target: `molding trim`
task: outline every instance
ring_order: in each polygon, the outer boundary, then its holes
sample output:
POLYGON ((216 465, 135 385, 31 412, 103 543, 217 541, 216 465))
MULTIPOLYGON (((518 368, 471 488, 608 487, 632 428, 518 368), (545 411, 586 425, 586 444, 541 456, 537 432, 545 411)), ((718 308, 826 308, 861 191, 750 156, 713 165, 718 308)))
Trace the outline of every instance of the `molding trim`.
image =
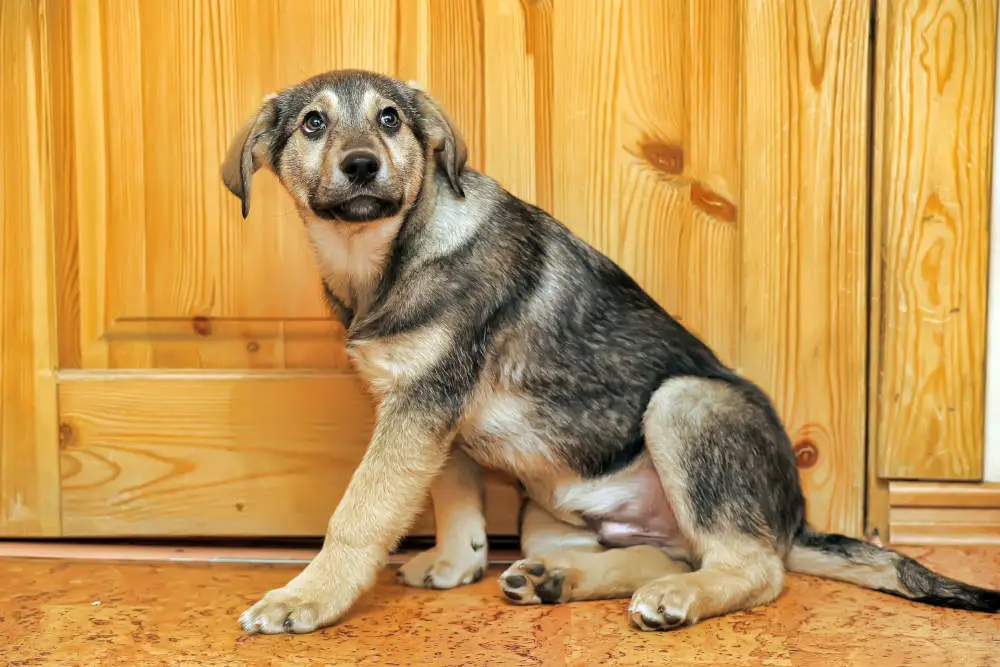
POLYGON ((889 542, 893 545, 1000 545, 1000 484, 937 483, 927 482, 891 482, 889 486, 889 542))

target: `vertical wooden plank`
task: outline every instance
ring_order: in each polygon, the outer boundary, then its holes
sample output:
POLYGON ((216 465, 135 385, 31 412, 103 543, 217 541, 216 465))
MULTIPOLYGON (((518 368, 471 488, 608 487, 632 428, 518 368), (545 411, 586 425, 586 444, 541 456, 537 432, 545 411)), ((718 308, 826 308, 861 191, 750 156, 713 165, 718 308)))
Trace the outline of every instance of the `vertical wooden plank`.
POLYGON ((693 180, 687 185, 686 232, 678 242, 670 264, 677 272, 670 276, 673 290, 681 295, 675 313, 688 327, 707 342, 726 364, 738 364, 740 295, 739 280, 740 134, 739 98, 741 45, 739 5, 729 0, 693 0, 689 5, 687 44, 685 50, 687 82, 687 118, 686 173, 693 180))
POLYGON ((396 31, 398 25, 397 16, 397 4, 395 0, 342 0, 340 4, 342 23, 340 27, 342 49, 337 67, 366 69, 394 76, 397 60, 396 53, 399 43, 396 31))
MULTIPOLYGON (((595 2, 588 5, 588 11, 572 11, 565 5, 557 5, 553 12, 553 58, 558 74, 554 80, 553 117, 562 121, 553 124, 553 144, 558 147, 553 160, 554 213, 578 234, 617 261, 621 261, 623 240, 620 227, 620 217, 615 209, 624 156, 617 154, 624 142, 619 134, 620 75, 622 14, 633 6, 619 3, 595 2)), ((653 57, 648 39, 630 45, 631 53, 638 58, 653 57)), ((662 87, 648 78, 637 92, 654 95, 662 87)), ((666 27, 651 19, 647 24, 653 33, 666 27)), ((647 175, 646 184, 656 184, 647 175)), ((663 40, 660 45, 670 45, 670 40, 663 40)))
POLYGON ((55 256, 55 264, 58 334, 58 368, 80 368, 82 363, 80 308, 80 291, 77 202, 77 188, 74 142, 75 113, 73 95, 73 73, 71 41, 71 15, 69 3, 46 1, 46 33, 48 45, 48 69, 50 84, 47 88, 51 96, 52 168, 60 177, 52 180, 55 256))
POLYGON ((882 102, 877 120, 873 225, 878 228, 879 245, 875 250, 882 269, 876 323, 881 333, 877 364, 875 430, 880 477, 978 481, 983 471, 985 319, 997 0, 885 0, 880 3, 879 39, 885 43, 887 56, 876 73, 876 87, 882 102))
POLYGON ((104 220, 107 216, 106 188, 108 167, 104 89, 104 62, 101 32, 101 5, 95 0, 82 0, 70 4, 70 59, 73 88, 74 110, 73 138, 76 200, 75 205, 76 218, 80 223, 78 230, 79 283, 93 298, 82 300, 79 312, 82 367, 106 368, 109 360, 107 346, 100 342, 108 323, 106 277, 107 258, 104 220))
POLYGON ((429 91, 448 112, 461 131, 468 148, 469 166, 482 171, 486 163, 485 100, 485 62, 484 29, 481 0, 437 0, 429 5, 429 29, 427 81, 423 83, 429 91))
POLYGON ((550 213, 553 209, 553 168, 552 111, 554 79, 552 22, 553 0, 520 0, 525 12, 526 52, 531 61, 534 90, 533 126, 534 132, 535 204, 550 213))
POLYGON ((52 145, 45 7, 31 0, 18 0, 0 3, 0 95, 6 104, 0 131, 0 253, 0 437, 0 536, 54 536, 60 534, 59 458, 55 374, 58 344, 55 332, 55 312, 52 203, 52 145))
POLYGON ((741 282, 743 327, 740 358, 743 371, 772 394, 793 439, 809 504, 809 519, 817 528, 857 535, 862 533, 865 451, 866 262, 869 5, 866 1, 762 2, 743 2, 742 187, 741 282))
POLYGON ((485 137, 485 172, 518 197, 531 202, 536 202, 535 128, 534 69, 527 51, 528 32, 527 15, 519 0, 493 0, 482 4, 484 59, 484 78, 491 84, 485 88, 484 122, 488 130, 485 137))
MULTIPOLYGON (((145 163, 154 155, 166 153, 162 145, 146 151, 144 133, 158 134, 164 143, 179 145, 178 138, 162 128, 169 126, 154 109, 148 116, 139 91, 145 87, 140 31, 140 5, 132 0, 111 0, 102 3, 100 49, 105 55, 106 144, 107 168, 106 219, 86 220, 87 232, 99 225, 104 227, 105 252, 114 260, 100 270, 107 272, 105 297, 111 310, 132 317, 150 312, 150 298, 147 272, 148 260, 169 245, 173 224, 147 225, 145 163), (148 227, 160 230, 151 244, 147 233, 148 227), (153 121, 150 129, 147 118, 153 121)), ((152 350, 150 345, 136 340, 134 345, 111 348, 107 352, 111 368, 141 368, 152 366, 152 350)), ((197 102, 197 98, 181 95, 181 104, 197 102)), ((177 178, 172 172, 166 180, 177 178)))

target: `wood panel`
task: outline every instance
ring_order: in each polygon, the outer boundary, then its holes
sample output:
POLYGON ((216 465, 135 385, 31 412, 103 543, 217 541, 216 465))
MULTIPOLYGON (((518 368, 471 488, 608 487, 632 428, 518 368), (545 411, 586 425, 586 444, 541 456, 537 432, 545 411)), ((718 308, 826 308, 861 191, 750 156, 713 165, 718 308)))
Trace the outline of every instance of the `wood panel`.
MULTIPOLYGON (((80 377, 61 381, 59 389, 62 447, 63 535, 70 537, 97 536, 185 536, 230 535, 298 536, 321 535, 367 446, 374 412, 352 375, 216 374, 194 377, 187 374, 166 374, 155 377, 80 377)), ((494 534, 511 535, 517 532, 518 497, 512 486, 498 477, 490 477, 487 494, 489 530, 494 534)), ((411 531, 411 535, 433 535, 433 516, 426 511, 411 531)))
MULTIPOLYGON (((63 367, 108 368, 277 368, 302 366, 346 369, 335 325, 328 322, 312 260, 290 204, 271 179, 262 178, 250 220, 244 224, 218 177, 219 160, 235 128, 268 91, 293 82, 340 59, 342 47, 360 64, 378 65, 364 60, 366 52, 320 26, 333 24, 331 10, 349 8, 328 3, 295 3, 295 8, 279 13, 273 3, 136 2, 125 0, 98 2, 71 3, 73 33, 67 46, 73 77, 60 83, 73 95, 75 125, 66 148, 76 160, 76 226, 60 231, 81 287, 77 302, 64 296, 61 306, 63 348, 80 348, 80 359, 63 358, 63 367), (267 60, 258 55, 276 50, 288 57, 267 60)), ((384 16, 376 12, 367 25, 384 25, 384 16)), ((370 48, 380 50, 390 41, 387 35, 370 48)), ((361 38, 385 31, 361 31, 361 38)))
POLYGON ((867 171, 869 32, 869 3, 859 0, 848 2, 744 2, 743 79, 741 281, 742 324, 740 366, 772 394, 792 436, 809 504, 809 520, 817 526, 856 535, 862 532, 865 456, 867 171))
POLYGON ((46 6, 25 0, 0 3, 0 95, 5 104, 0 127, 0 536, 60 534, 58 467, 58 442, 55 381, 56 352, 52 226, 53 207, 51 186, 57 174, 52 161, 48 37, 59 32, 59 26, 51 25, 46 6))
POLYGON ((879 475, 885 478, 957 480, 980 480, 983 469, 983 369, 985 349, 986 291, 997 4, 995 0, 959 1, 884 0, 878 3, 878 38, 886 52, 875 75, 879 114, 875 125, 872 222, 878 244, 872 249, 880 270, 874 323, 880 336, 871 361, 876 368, 876 408, 872 415, 879 475))

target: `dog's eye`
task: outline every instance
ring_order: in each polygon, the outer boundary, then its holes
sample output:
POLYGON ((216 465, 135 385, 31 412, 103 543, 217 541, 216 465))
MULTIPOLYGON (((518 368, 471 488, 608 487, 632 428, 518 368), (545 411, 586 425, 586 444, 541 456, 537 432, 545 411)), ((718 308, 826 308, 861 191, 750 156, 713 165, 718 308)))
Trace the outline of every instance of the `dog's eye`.
POLYGON ((319 112, 313 111, 307 113, 303 121, 302 126, 303 131, 307 134, 314 134, 320 132, 326 127, 326 123, 323 117, 319 112))
POLYGON ((398 128, 400 124, 400 118, 396 109, 392 107, 386 107, 379 112, 379 123, 385 128, 393 130, 398 128))

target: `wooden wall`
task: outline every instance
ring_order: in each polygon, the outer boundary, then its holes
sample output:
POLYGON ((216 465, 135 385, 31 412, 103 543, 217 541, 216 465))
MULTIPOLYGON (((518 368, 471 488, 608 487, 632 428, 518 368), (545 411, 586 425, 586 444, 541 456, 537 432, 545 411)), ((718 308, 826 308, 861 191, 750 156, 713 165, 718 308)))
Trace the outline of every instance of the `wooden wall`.
MULTIPOLYGON (((550 210, 619 263, 689 327, 774 396, 795 443, 815 525, 858 535, 863 524, 865 455, 870 17, 868 1, 718 0, 347 0, 339 1, 76 0, 72 2, 4 2, 4 49, 22 54, 1 72, 4 87, 34 86, 46 109, 25 106, 50 142, 51 175, 37 177, 43 216, 24 198, 5 203, 5 239, 32 228, 40 243, 31 261, 9 249, 41 282, 5 280, 13 264, 4 259, 4 326, 45 306, 33 297, 53 291, 58 313, 35 328, 57 324, 62 472, 55 470, 55 428, 43 412, 32 413, 49 429, 29 443, 24 413, 5 422, 4 457, 40 453, 32 483, 50 503, 62 493, 64 534, 318 534, 366 440, 371 418, 338 345, 342 332, 324 316, 315 270, 290 203, 266 174, 258 179, 251 218, 245 223, 218 178, 218 165, 230 135, 266 94, 324 69, 361 66, 420 81, 448 108, 468 139, 471 161, 517 194, 550 210), (44 73, 24 60, 24 42, 45 42, 50 66, 44 73), (325 411, 315 398, 317 377, 336 409, 325 411), (54 235, 54 263, 45 266, 45 234, 54 235), (324 437, 335 450, 316 457, 324 437)), ((26 382, 42 382, 55 360, 5 337, 0 359, 16 358, 26 382)), ((22 135, 9 145, 13 115, 4 114, 4 166, 38 154, 22 135)), ((502 507, 493 524, 509 530, 513 508, 502 507)), ((5 409, 28 400, 4 395, 5 409)), ((3 504, 0 515, 11 526, 12 509, 3 504)), ((6 475, 3 492, 17 487, 6 475)))

